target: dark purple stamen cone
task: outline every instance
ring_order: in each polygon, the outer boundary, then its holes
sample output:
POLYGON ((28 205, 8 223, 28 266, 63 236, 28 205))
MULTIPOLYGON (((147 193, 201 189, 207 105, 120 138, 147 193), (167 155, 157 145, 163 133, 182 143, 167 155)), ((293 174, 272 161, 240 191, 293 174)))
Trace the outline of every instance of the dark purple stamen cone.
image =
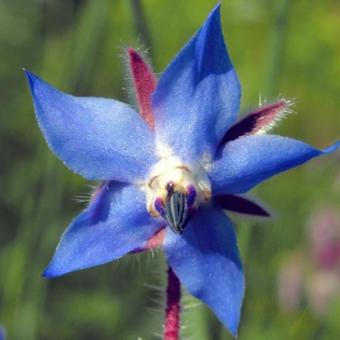
POLYGON ((188 208, 187 199, 186 195, 180 192, 175 191, 173 192, 169 192, 167 198, 166 203, 164 208, 165 212, 165 217, 168 223, 172 230, 176 233, 182 233, 188 216, 188 208))

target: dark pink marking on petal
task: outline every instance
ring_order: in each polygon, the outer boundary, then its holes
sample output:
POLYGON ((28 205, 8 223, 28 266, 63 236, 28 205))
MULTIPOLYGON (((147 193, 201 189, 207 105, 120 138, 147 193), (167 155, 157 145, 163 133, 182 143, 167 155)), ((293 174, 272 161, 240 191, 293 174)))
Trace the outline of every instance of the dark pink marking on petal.
POLYGON ((159 230, 148 240, 145 248, 148 250, 158 248, 162 246, 164 241, 165 235, 165 227, 163 227, 163 228, 159 230))
POLYGON ((163 227, 160 229, 147 241, 145 246, 143 247, 137 248, 130 252, 131 253, 133 254, 142 252, 148 250, 157 249, 155 248, 160 248, 163 244, 165 236, 165 227, 163 227))
POLYGON ((267 130, 271 128, 282 116, 285 111, 289 108, 290 102, 285 100, 280 100, 280 101, 270 104, 261 107, 255 111, 250 113, 245 117, 231 127, 227 132, 220 143, 220 146, 222 146, 226 143, 233 140, 245 135, 257 134, 261 130, 267 130))
POLYGON ((153 128, 154 126, 154 118, 152 110, 151 98, 152 94, 155 89, 157 82, 156 78, 153 73, 151 68, 136 51, 132 48, 128 48, 129 59, 130 63, 130 67, 137 99, 141 115, 150 127, 153 128))
POLYGON ((214 197, 215 202, 223 209, 228 210, 239 213, 258 216, 265 217, 270 217, 270 214, 266 210, 256 203, 247 199, 243 197, 232 195, 222 195, 214 197))

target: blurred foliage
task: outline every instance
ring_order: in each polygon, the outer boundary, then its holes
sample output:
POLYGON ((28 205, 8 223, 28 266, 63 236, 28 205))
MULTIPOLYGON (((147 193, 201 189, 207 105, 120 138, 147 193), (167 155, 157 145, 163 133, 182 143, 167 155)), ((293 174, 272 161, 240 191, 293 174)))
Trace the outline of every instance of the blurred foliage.
MULTIPOLYGON (((26 67, 61 89, 72 94, 110 97, 129 100, 122 67, 123 47, 129 44, 136 47, 146 40, 151 49, 155 71, 160 72, 199 26, 215 4, 216 0, 196 1, 145 0, 141 2, 147 28, 139 11, 133 11, 133 0, 0 0, 0 160, 0 324, 6 328, 9 339, 138 339, 154 339, 161 332, 163 299, 160 290, 164 283, 164 260, 161 253, 132 256, 125 260, 49 281, 40 277, 65 226, 82 207, 73 198, 90 190, 85 180, 67 170, 49 151, 35 122, 31 100, 21 68, 26 67)), ((276 0, 224 0, 222 8, 223 26, 229 49, 243 85, 243 112, 257 105, 260 97, 269 101, 280 95, 296 100, 295 110, 299 115, 293 114, 276 129, 277 133, 294 137, 322 147, 339 137, 340 125, 339 111, 340 47, 339 43, 340 21, 340 2, 336 0, 276 0)), ((277 276, 286 253, 305 242, 307 219, 317 207, 331 205, 340 209, 339 154, 321 159, 269 181, 256 189, 256 194, 278 214, 270 223, 257 222, 234 215, 248 283, 239 339, 339 339, 340 331, 338 319, 340 307, 339 298, 324 318, 314 316, 306 304, 302 304, 297 312, 288 313, 280 310, 277 299, 277 276)), ((186 295, 183 316, 184 338, 225 340, 231 338, 208 309, 186 295)))

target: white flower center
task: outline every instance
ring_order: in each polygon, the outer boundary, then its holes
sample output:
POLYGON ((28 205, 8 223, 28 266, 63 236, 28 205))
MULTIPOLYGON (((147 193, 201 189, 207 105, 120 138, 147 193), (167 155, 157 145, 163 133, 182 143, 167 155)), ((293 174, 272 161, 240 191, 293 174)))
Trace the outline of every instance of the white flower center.
POLYGON ((173 211, 174 214, 180 214, 181 209, 197 209, 201 203, 208 201, 211 197, 211 187, 210 182, 204 169, 198 164, 185 164, 175 157, 170 157, 162 159, 152 167, 149 178, 145 186, 147 207, 148 212, 155 217, 161 216, 169 221, 169 214, 165 214, 166 212, 167 203, 172 203, 175 199, 175 208, 171 205, 171 209, 179 210, 178 212, 173 211), (180 204, 181 199, 184 203, 184 208, 180 204), (171 200, 171 195, 174 198, 171 200))

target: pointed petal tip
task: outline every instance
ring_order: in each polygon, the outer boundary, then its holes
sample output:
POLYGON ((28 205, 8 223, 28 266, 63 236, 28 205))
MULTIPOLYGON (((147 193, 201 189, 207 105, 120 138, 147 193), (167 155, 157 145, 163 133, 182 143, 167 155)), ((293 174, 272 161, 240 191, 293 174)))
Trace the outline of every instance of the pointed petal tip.
POLYGON ((228 328, 232 336, 236 339, 238 338, 238 325, 234 328, 228 328))
POLYGON ((127 49, 126 50, 130 60, 130 62, 137 62, 145 64, 145 61, 143 60, 142 53, 138 52, 135 48, 131 47, 127 47, 127 49))
POLYGON ((222 4, 222 0, 218 1, 214 8, 213 7, 212 13, 214 13, 220 11, 221 6, 222 4))
POLYGON ((140 66, 149 67, 143 59, 142 54, 140 53, 135 49, 131 47, 128 47, 126 50, 127 53, 131 64, 132 70, 133 73, 133 68, 134 68, 138 65, 140 66))
POLYGON ((56 260, 55 253, 54 255, 48 264, 45 268, 43 272, 41 273, 41 277, 45 278, 46 279, 52 279, 60 277, 65 275, 71 272, 61 265, 56 260))
POLYGON ((227 194, 223 195, 218 195, 214 197, 214 200, 222 209, 230 211, 241 214, 249 215, 254 217, 265 218, 270 218, 271 216, 270 212, 257 202, 245 197, 227 194))
POLYGON ((127 47, 127 49, 126 50, 130 58, 134 58, 138 56, 138 55, 137 51, 133 48, 131 47, 127 47))
POLYGON ((25 74, 28 79, 35 78, 37 77, 30 71, 24 67, 23 66, 22 70, 25 74))
POLYGON ((52 279, 60 277, 65 275, 69 273, 69 271, 57 270, 53 264, 53 260, 52 260, 45 269, 42 273, 41 276, 46 279, 52 279))
POLYGON ((29 84, 32 90, 33 90, 33 87, 37 85, 41 87, 47 87, 56 91, 60 92, 60 90, 59 90, 44 80, 34 73, 25 68, 23 68, 23 70, 29 82, 29 84))
MULTIPOLYGON (((230 333, 234 339, 238 339, 239 335, 239 328, 241 320, 241 316, 242 304, 241 304, 239 313, 237 314, 235 314, 235 316, 233 320, 229 320, 228 324, 227 324, 221 320, 226 328, 230 333)), ((243 293, 243 297, 244 299, 244 295, 243 293)))
POLYGON ((221 9, 222 1, 219 1, 211 11, 209 14, 207 19, 206 22, 208 22, 210 18, 217 21, 219 24, 222 31, 221 18, 221 9))
POLYGON ((323 150, 323 153, 326 154, 331 153, 337 150, 340 146, 340 140, 336 141, 335 143, 328 147, 323 150))
POLYGON ((260 217, 269 218, 273 217, 272 216, 272 214, 267 211, 265 211, 263 215, 260 215, 260 217))
POLYGON ((220 0, 211 11, 208 16, 207 19, 203 25, 204 26, 211 20, 209 19, 216 20, 221 24, 221 20, 220 19, 221 15, 220 11, 221 5, 222 4, 220 0))
POLYGON ((48 279, 54 278, 58 276, 59 275, 54 275, 50 270, 48 266, 43 272, 41 275, 43 278, 48 279))
POLYGON ((34 76, 30 71, 23 67, 22 70, 24 73, 28 81, 30 87, 32 87, 32 81, 34 77, 34 76))
POLYGON ((36 75, 30 71, 25 68, 23 68, 23 72, 24 72, 28 82, 31 91, 33 94, 34 85, 38 83, 43 83, 45 82, 36 75))
MULTIPOLYGON (((239 327, 241 319, 241 309, 239 312, 235 313, 233 318, 231 318, 228 320, 224 320, 220 318, 219 319, 227 330, 228 330, 234 339, 238 339, 239 331, 239 327)), ((242 308, 242 304, 240 307, 242 308)))

